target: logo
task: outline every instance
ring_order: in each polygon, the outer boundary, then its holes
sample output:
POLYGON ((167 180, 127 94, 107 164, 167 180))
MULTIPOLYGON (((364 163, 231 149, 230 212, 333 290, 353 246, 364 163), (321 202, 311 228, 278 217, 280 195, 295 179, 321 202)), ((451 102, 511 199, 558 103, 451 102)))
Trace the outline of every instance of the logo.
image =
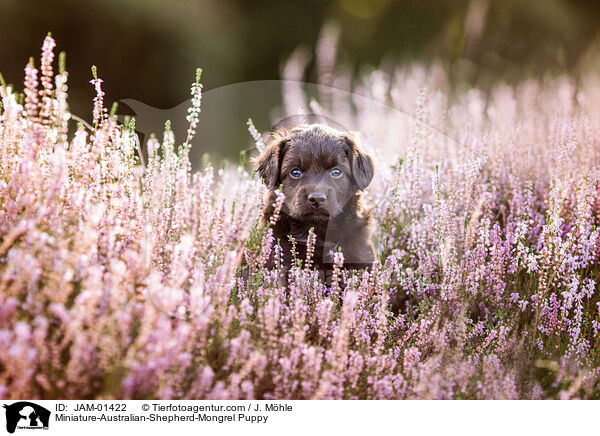
POLYGON ((9 433, 14 433, 16 429, 48 429, 51 412, 45 408, 34 403, 25 401, 21 401, 8 405, 2 405, 6 410, 6 428, 9 433))

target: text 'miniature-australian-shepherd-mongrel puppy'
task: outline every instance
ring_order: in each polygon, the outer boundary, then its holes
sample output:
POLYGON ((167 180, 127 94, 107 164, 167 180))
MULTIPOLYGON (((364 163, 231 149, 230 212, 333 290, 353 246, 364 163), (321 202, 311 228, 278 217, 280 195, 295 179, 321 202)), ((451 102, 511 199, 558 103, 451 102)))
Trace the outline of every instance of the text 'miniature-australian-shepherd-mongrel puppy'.
MULTIPOLYGON (((279 218, 273 228, 273 236, 282 248, 284 266, 289 267, 293 261, 293 244, 288 236, 294 239, 297 258, 304 259, 306 255, 306 247, 309 231, 312 227, 316 237, 314 252, 314 267, 327 276, 333 267, 334 253, 341 249, 344 260, 344 267, 354 269, 369 268, 375 260, 375 253, 371 239, 370 213, 363 205, 361 193, 370 183, 374 174, 374 165, 372 157, 363 151, 355 134, 339 131, 320 124, 300 125, 289 131, 282 130, 274 132, 271 140, 261 155, 256 159, 258 172, 269 190, 265 208, 262 215, 263 222, 268 222, 274 212, 275 190, 280 187, 285 197, 279 218)), ((273 267, 273 259, 269 259, 266 267, 273 267)))

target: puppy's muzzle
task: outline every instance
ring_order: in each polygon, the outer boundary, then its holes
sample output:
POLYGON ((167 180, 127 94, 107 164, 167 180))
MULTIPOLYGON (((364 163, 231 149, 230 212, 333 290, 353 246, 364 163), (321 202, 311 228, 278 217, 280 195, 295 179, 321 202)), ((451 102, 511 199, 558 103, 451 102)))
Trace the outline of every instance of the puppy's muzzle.
POLYGON ((309 203, 310 203, 313 208, 318 209, 322 204, 326 202, 327 198, 326 194, 319 192, 315 192, 310 194, 307 198, 309 203))

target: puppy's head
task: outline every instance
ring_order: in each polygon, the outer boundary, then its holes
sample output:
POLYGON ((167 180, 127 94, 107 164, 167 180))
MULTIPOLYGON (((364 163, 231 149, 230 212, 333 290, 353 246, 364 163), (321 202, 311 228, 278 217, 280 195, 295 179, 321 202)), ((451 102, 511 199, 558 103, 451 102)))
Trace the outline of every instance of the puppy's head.
POLYGON ((293 217, 307 223, 316 223, 325 221, 342 213, 344 207, 357 192, 367 187, 372 179, 374 171, 373 158, 361 150, 357 137, 351 133, 343 132, 318 124, 299 126, 290 131, 276 131, 271 141, 257 160, 259 173, 267 186, 272 190, 281 185, 285 198, 286 212, 293 217))

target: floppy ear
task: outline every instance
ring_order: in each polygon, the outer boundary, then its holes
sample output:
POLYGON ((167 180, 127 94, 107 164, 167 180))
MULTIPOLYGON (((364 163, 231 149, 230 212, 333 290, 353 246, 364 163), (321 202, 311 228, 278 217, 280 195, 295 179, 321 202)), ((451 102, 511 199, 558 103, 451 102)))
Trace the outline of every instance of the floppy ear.
POLYGON ((281 182, 280 177, 280 173, 281 165, 287 144, 286 139, 287 132, 283 130, 280 130, 273 133, 272 139, 265 148, 262 154, 258 156, 255 162, 257 163, 257 171, 263 180, 267 187, 271 190, 278 186, 281 182))
POLYGON ((370 183, 374 174, 374 162, 372 156, 362 150, 360 146, 360 142, 356 133, 349 132, 344 135, 345 142, 348 148, 347 152, 351 167, 353 177, 360 190, 364 190, 370 183))

